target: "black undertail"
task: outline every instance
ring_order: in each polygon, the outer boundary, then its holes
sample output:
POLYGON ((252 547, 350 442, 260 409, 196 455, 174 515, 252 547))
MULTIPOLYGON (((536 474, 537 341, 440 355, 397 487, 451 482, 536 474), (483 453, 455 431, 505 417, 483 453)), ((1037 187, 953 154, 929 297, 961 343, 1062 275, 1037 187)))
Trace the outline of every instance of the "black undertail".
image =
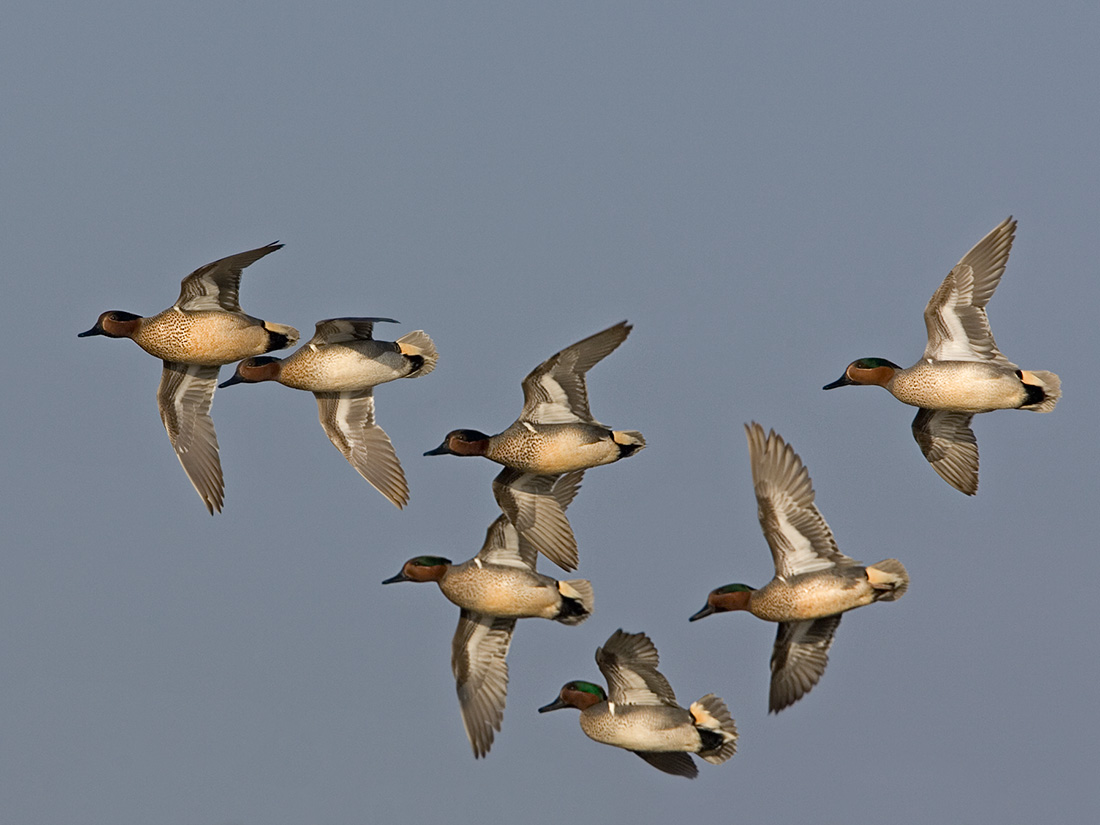
POLYGON ((561 621, 572 618, 588 616, 588 611, 584 606, 580 600, 563 595, 561 597, 562 603, 558 614, 554 620, 561 621))
POLYGON ((1025 402, 1020 406, 1031 406, 1039 404, 1045 401, 1048 397, 1045 391, 1042 387, 1035 385, 1023 383, 1026 394, 1025 402))
POLYGON ((425 361, 424 357, 420 355, 405 355, 406 358, 410 366, 409 378, 415 375, 423 368, 425 361))
POLYGON ((276 332, 268 329, 268 343, 265 352, 270 352, 288 347, 291 343, 289 336, 282 333, 276 332))
POLYGON ((701 741, 701 751, 707 751, 716 750, 722 747, 725 742, 725 738, 721 733, 705 728, 697 727, 701 741))

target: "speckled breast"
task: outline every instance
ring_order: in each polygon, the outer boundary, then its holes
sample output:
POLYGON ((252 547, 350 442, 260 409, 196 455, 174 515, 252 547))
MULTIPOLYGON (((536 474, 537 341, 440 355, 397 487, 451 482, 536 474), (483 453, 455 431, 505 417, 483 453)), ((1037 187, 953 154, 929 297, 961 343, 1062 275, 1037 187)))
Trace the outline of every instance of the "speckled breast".
POLYGON ((932 364, 918 364, 897 374, 889 388, 898 400, 917 407, 975 413, 997 409, 1015 408, 1024 403, 1026 393, 1019 378, 1012 372, 992 364, 983 362, 945 361, 932 364))
POLYGON ((480 568, 472 561, 452 568, 439 584, 446 597, 458 606, 486 615, 508 618, 522 618, 533 617, 552 618, 557 615, 561 603, 555 580, 530 571, 498 565, 485 565, 480 568))
POLYGON ((191 364, 219 366, 264 353, 267 349, 269 337, 261 322, 247 316, 224 312, 182 312, 171 309, 152 317, 141 328, 134 340, 151 355, 165 360, 191 364))
POLYGON ((612 439, 610 431, 598 426, 586 424, 537 424, 530 427, 517 423, 492 440, 490 457, 495 461, 521 471, 545 474, 558 474, 612 463, 620 458, 620 448, 612 439))
POLYGON ((661 705, 616 705, 612 714, 609 703, 601 702, 581 712, 580 723, 585 734, 599 742, 636 751, 672 752, 676 751, 697 752, 702 742, 689 712, 685 709, 661 705))

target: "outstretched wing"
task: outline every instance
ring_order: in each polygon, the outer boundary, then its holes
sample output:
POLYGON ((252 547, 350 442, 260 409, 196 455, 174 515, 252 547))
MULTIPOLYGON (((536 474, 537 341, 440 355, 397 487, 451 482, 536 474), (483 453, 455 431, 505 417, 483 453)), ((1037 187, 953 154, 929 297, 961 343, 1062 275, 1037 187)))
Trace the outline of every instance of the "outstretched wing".
POLYGON ((779 623, 771 661, 772 674, 769 699, 769 712, 777 713, 800 699, 817 684, 824 672, 828 661, 828 652, 841 619, 840 614, 809 621, 779 623))
POLYGON ((223 310, 240 313, 239 296, 239 284, 243 269, 265 256, 281 248, 283 244, 275 242, 262 247, 233 255, 202 266, 182 280, 180 296, 174 306, 182 310, 223 310))
POLYGON ((494 738, 494 732, 500 730, 507 694, 508 672, 506 659, 516 619, 485 616, 462 608, 452 644, 452 666, 464 726, 476 758, 483 757, 488 753, 494 738))
POLYGON ((911 425, 914 437, 925 457, 937 473, 954 488, 968 495, 973 495, 977 492, 979 473, 979 457, 976 439, 970 426, 974 414, 968 413, 920 408, 911 425))
POLYGON ((329 438, 361 476, 399 508, 408 503, 408 487, 399 461, 388 435, 375 422, 372 389, 344 392, 316 392, 320 422, 329 438))
POLYGON ((777 576, 784 578, 837 566, 853 565, 857 563, 839 551, 832 532, 814 503, 815 494, 808 471, 792 447, 772 430, 766 437, 762 427, 754 422, 746 427, 754 487, 758 505, 758 516, 763 533, 772 553, 777 576))
POLYGON ((498 505, 518 531, 521 542, 542 553, 551 561, 566 570, 575 570, 578 562, 577 545, 572 529, 564 511, 577 492, 584 471, 575 471, 560 476, 526 473, 505 467, 492 482, 492 489, 498 505))
POLYGON ((923 360, 990 361, 1013 369, 1017 366, 1009 362, 997 348, 990 329, 985 308, 1004 272, 1014 237, 1016 223, 1010 216, 980 241, 947 275, 926 306, 924 313, 928 341, 923 360))
POLYGON ((584 374, 593 366, 617 348, 628 336, 632 327, 625 321, 565 348, 538 366, 523 380, 524 404, 520 419, 536 423, 561 423, 580 422, 597 423, 590 414, 584 374))
POLYGON ((612 703, 638 705, 663 705, 678 707, 674 692, 667 680, 657 669, 659 662, 658 652, 650 639, 643 633, 626 633, 619 629, 596 652, 596 662, 608 683, 608 698, 612 703))
POLYGON ((164 361, 162 375, 157 394, 159 412, 171 443, 186 474, 211 514, 222 509, 224 486, 218 444, 210 410, 219 370, 218 366, 202 366, 164 361))

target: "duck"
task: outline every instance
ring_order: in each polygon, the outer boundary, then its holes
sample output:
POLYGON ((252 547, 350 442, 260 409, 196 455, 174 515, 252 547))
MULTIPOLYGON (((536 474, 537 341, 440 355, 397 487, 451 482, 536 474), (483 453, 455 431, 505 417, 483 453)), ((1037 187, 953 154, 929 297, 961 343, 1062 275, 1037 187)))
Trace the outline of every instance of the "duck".
POLYGON ((552 562, 569 572, 578 568, 577 545, 571 526, 549 492, 559 475, 612 463, 634 455, 646 446, 642 433, 632 430, 613 430, 598 422, 590 412, 585 378, 587 371, 617 348, 628 336, 633 326, 624 321, 561 350, 531 371, 523 380, 524 406, 518 419, 502 432, 491 436, 470 428, 450 431, 439 446, 423 455, 483 456, 505 467, 493 481, 493 491, 499 506, 523 537, 552 562))
POLYGON ((120 310, 103 311, 92 328, 77 337, 101 336, 131 339, 146 352, 164 362, 157 398, 160 416, 174 450, 186 474, 210 514, 223 510, 224 484, 218 444, 210 410, 220 367, 245 358, 293 346, 299 340, 298 330, 288 325, 268 322, 244 313, 239 304, 239 284, 244 269, 284 245, 276 242, 203 265, 182 280, 179 298, 170 308, 148 318, 120 310))
POLYGON ((975 245, 947 275, 923 311, 929 341, 919 362, 905 369, 884 358, 862 358, 850 363, 839 379, 822 387, 826 390, 853 385, 876 385, 886 388, 898 401, 920 408, 911 425, 916 442, 936 473, 953 488, 969 496, 977 494, 979 467, 977 442, 970 425, 975 414, 1004 409, 1020 409, 1044 413, 1052 411, 1061 395, 1060 377, 1046 370, 1022 370, 1002 354, 995 343, 985 309, 1004 272, 1018 223, 1010 216, 975 245))
POLYGON ((571 707, 580 709, 580 728, 592 740, 631 751, 662 772, 687 778, 696 778, 699 770, 690 754, 696 754, 710 764, 722 764, 735 754, 738 735, 736 725, 724 701, 713 694, 707 694, 685 709, 679 705, 668 681, 658 670, 659 656, 655 645, 645 633, 628 633, 618 628, 596 652, 596 662, 608 685, 606 692, 599 684, 577 680, 566 683, 555 700, 539 708, 540 713, 571 707))
POLYGON ((688 619, 693 622, 715 613, 744 610, 761 619, 779 623, 771 660, 769 713, 777 713, 801 699, 820 681, 828 661, 828 654, 843 613, 879 601, 895 601, 906 593, 910 577, 900 561, 891 558, 867 567, 840 552, 832 532, 814 502, 815 494, 809 472, 793 448, 772 430, 767 433, 755 422, 746 426, 753 483, 758 506, 758 519, 775 563, 775 577, 759 590, 738 582, 710 591, 705 606, 688 619))
MULTIPOLYGON (((573 627, 585 621, 593 611, 593 588, 588 580, 559 581, 536 572, 537 553, 503 513, 489 526, 483 546, 475 557, 458 565, 441 556, 418 556, 406 562, 398 574, 382 582, 436 582, 445 597, 461 609, 452 644, 452 666, 464 728, 476 759, 486 756, 502 723, 508 682, 507 656, 517 618, 545 618, 573 627)), ((583 472, 575 471, 561 475, 550 491, 563 511, 576 495, 583 472)))
POLYGON ((433 372, 439 356, 431 338, 422 330, 413 331, 392 342, 373 340, 373 325, 380 322, 399 323, 393 319, 373 317, 340 317, 317 322, 314 335, 305 345, 284 359, 268 356, 255 356, 240 362, 231 378, 218 386, 223 388, 240 383, 274 381, 289 387, 313 392, 317 401, 321 425, 330 440, 356 471, 400 510, 409 502, 409 491, 402 467, 388 436, 375 422, 373 387, 402 378, 417 378, 433 372))

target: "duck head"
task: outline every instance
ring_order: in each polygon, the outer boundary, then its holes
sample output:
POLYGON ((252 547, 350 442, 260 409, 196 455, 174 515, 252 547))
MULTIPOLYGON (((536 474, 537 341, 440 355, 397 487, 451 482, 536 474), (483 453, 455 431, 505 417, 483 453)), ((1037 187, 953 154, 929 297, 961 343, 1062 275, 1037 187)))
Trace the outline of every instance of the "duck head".
POLYGON ((715 589, 708 594, 707 601, 704 607, 690 617, 688 621, 695 621, 715 613, 726 612, 738 610, 748 610, 751 599, 751 594, 756 589, 742 583, 734 583, 715 589))
POLYGON ((558 698, 546 705, 539 708, 538 712, 543 713, 568 707, 573 707, 583 710, 607 699, 605 691, 598 685, 584 681, 571 681, 561 688, 558 698))
POLYGON ((139 328, 143 317, 126 311, 112 310, 101 314, 92 328, 82 333, 78 333, 78 337, 87 337, 95 335, 101 335, 114 338, 128 338, 133 336, 139 328))
POLYGON ((440 581, 452 563, 449 559, 443 557, 429 556, 420 556, 409 560, 403 566, 401 571, 396 575, 381 582, 386 584, 409 581, 418 582, 440 581))
POLYGON ((271 380, 277 380, 281 370, 282 360, 271 356, 256 356, 244 360, 238 363, 234 375, 220 384, 218 388, 223 388, 240 383, 256 383, 271 380))
POLYGON ((484 455, 488 447, 489 436, 477 430, 465 429, 459 429, 448 433, 440 446, 423 454, 429 456, 449 454, 463 456, 484 455))
POLYGON ((823 387, 824 390, 851 385, 874 385, 885 386, 892 378, 895 372, 902 368, 887 359, 879 358, 861 358, 849 364, 841 378, 823 387))

